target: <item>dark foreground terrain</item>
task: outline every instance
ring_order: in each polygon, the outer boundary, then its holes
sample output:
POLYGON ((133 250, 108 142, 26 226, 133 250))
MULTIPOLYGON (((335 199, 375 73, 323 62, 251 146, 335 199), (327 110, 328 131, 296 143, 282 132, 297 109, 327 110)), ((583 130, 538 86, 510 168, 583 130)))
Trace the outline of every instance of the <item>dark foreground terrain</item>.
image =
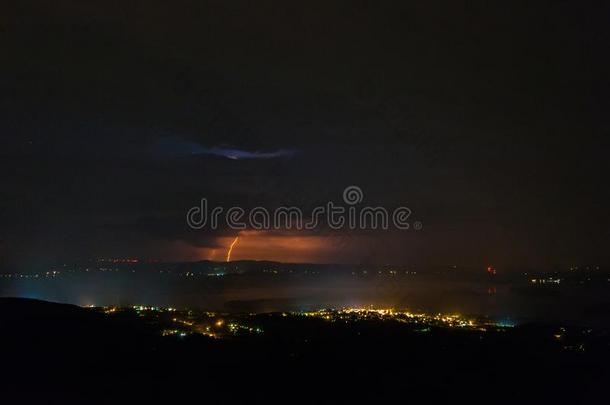
POLYGON ((380 319, 329 321, 320 317, 294 316, 285 314, 241 315, 228 320, 210 317, 213 326, 196 331, 197 325, 179 329, 168 329, 164 316, 145 311, 116 309, 102 310, 23 299, 1 298, 0 303, 0 330, 2 353, 1 393, 8 403, 179 403, 185 401, 193 403, 334 403, 431 402, 464 400, 480 403, 536 402, 551 403, 593 403, 608 398, 607 382, 610 376, 610 337, 605 330, 563 325, 526 325, 481 329, 408 324, 380 319))

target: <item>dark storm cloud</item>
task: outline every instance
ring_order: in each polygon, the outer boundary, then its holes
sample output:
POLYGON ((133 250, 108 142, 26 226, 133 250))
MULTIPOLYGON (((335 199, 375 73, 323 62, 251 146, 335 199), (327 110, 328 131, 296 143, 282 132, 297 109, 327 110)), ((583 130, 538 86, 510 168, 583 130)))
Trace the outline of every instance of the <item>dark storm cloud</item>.
MULTIPOLYGON (((608 239, 606 149, 602 146, 608 131, 608 7, 549 1, 496 4, 449 2, 312 2, 298 6, 273 1, 256 3, 211 1, 147 2, 22 1, 3 5, 0 14, 0 146, 3 193, 0 214, 3 257, 69 256, 73 252, 128 252, 130 247, 142 254, 168 240, 180 240, 195 246, 214 246, 216 236, 191 235, 181 221, 186 210, 205 197, 220 205, 264 206, 297 205, 305 209, 330 200, 338 201, 345 186, 356 183, 365 191, 365 203, 393 206, 408 205, 425 225, 424 233, 395 238, 388 257, 386 238, 371 238, 366 247, 370 260, 483 263, 491 260, 508 264, 607 260, 603 242, 608 239)), ((354 260, 364 246, 355 245, 354 260)))

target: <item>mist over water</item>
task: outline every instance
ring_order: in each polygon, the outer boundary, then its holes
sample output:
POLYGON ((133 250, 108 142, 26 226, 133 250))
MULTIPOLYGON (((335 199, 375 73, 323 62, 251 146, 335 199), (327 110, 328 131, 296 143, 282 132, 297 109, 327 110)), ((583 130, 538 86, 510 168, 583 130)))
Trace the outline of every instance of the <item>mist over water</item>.
POLYGON ((512 323, 531 322, 560 322, 591 325, 610 325, 610 289, 608 285, 573 286, 554 285, 547 287, 534 287, 525 282, 498 282, 475 280, 449 280, 433 276, 421 276, 405 278, 332 276, 272 275, 247 275, 215 277, 179 277, 175 275, 70 274, 65 276, 48 279, 24 279, 0 280, 0 295, 31 298, 79 305, 118 306, 145 305, 184 308, 193 308, 230 312, 266 312, 311 310, 323 308, 357 307, 369 306, 429 312, 456 313, 489 317, 512 323))

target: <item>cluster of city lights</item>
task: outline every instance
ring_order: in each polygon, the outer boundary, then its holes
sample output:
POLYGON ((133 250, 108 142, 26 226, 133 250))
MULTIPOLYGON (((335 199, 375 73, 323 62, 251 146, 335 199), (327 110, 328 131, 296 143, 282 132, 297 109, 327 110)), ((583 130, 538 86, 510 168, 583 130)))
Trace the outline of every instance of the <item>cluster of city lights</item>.
POLYGON ((341 321, 346 322, 368 320, 390 320, 398 322, 413 324, 420 324, 444 327, 477 329, 483 331, 490 327, 503 327, 511 325, 501 324, 485 319, 468 318, 458 314, 443 314, 439 313, 433 314, 421 313, 402 310, 379 308, 365 308, 343 308, 338 310, 326 309, 311 311, 293 312, 292 314, 297 316, 314 317, 324 319, 333 322, 341 321))
POLYGON ((161 336, 173 336, 184 337, 190 335, 202 335, 214 338, 221 338, 233 335, 244 334, 259 334, 263 332, 262 328, 255 326, 244 324, 238 321, 239 317, 226 321, 222 318, 229 315, 206 311, 188 310, 181 310, 171 307, 167 307, 140 305, 135 305, 129 308, 124 308, 113 306, 108 306, 98 307, 94 305, 88 305, 87 307, 110 315, 120 311, 133 311, 140 317, 149 323, 159 325, 161 336))
MULTIPOLYGON (((147 322, 158 325, 162 336, 174 336, 183 337, 189 335, 201 335, 216 338, 227 338, 231 336, 255 334, 263 334, 263 329, 250 323, 243 315, 217 314, 219 313, 191 310, 180 310, 170 307, 136 305, 129 308, 122 308, 114 306, 100 307, 94 307, 108 315, 122 310, 133 311, 147 322)), ((348 307, 339 309, 323 309, 311 311, 285 312, 280 315, 284 317, 308 317, 322 319, 329 322, 349 323, 367 321, 390 321, 415 326, 415 332, 431 332, 433 328, 455 328, 480 331, 497 330, 514 326, 508 322, 496 322, 486 318, 467 317, 459 314, 428 313, 388 308, 360 307, 348 307)), ((255 316, 258 314, 250 314, 246 316, 255 316)))
POLYGON ((163 308, 165 307, 148 306, 136 305, 131 308, 139 312, 144 311, 169 312, 175 312, 176 310, 175 308, 171 307, 163 308))
POLYGON ((561 279, 559 278, 554 278, 551 277, 547 278, 543 278, 535 279, 537 278, 531 279, 531 283, 534 284, 559 284, 561 283, 561 279))

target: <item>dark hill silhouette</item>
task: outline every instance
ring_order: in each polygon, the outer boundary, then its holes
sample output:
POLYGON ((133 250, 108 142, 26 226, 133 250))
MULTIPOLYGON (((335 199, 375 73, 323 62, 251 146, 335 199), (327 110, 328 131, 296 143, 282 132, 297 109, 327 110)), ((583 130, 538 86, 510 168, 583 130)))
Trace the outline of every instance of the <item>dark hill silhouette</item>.
POLYGON ((398 324, 366 321, 354 325, 326 322, 319 319, 293 319, 280 316, 258 315, 253 319, 264 327, 265 333, 252 339, 214 340, 201 336, 162 338, 157 328, 130 312, 109 315, 76 306, 25 299, 1 298, 0 303, 0 330, 3 374, 0 391, 8 403, 175 403, 194 399, 203 403, 276 403, 370 403, 467 399, 471 403, 520 403, 524 402, 589 403, 604 393, 610 363, 608 336, 603 334, 585 350, 564 350, 552 334, 558 327, 530 325, 499 333, 482 334, 460 330, 433 329, 423 334, 398 324))

